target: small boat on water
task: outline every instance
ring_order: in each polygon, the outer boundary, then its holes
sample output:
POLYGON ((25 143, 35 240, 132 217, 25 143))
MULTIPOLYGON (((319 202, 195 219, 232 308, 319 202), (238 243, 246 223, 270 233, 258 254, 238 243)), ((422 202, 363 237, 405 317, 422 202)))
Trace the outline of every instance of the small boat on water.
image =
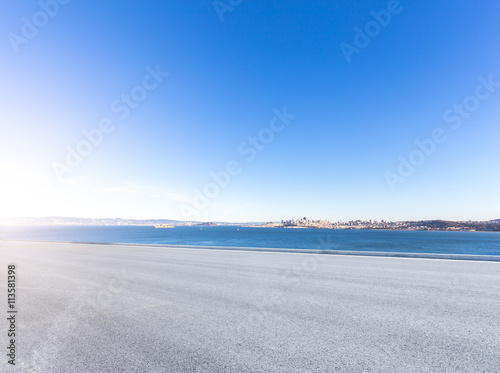
POLYGON ((158 224, 160 225, 155 225, 154 228, 175 228, 175 226, 174 225, 164 224, 158 224))

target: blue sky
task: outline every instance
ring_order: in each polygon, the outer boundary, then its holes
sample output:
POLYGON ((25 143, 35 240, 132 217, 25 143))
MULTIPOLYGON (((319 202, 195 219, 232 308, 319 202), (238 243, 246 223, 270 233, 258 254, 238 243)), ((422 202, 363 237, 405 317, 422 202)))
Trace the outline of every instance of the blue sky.
POLYGON ((0 118, 2 131, 0 155, 2 217, 27 216, 57 216, 190 219, 195 220, 250 221, 280 220, 305 216, 316 219, 433 219, 482 220, 500 218, 500 145, 500 52, 498 47, 500 6, 498 2, 455 1, 453 5, 418 1, 279 1, 257 2, 231 0, 190 2, 136 1, 93 2, 44 0, 2 3, 0 48, 1 52, 0 118), (95 131, 104 119, 111 130, 89 147, 83 131, 95 131), (274 131, 269 123, 284 109, 288 114, 287 124, 276 118, 274 131), (68 152, 82 150, 79 161, 68 164, 68 152), (432 140, 425 154, 414 142, 432 140), (341 45, 356 48, 356 52, 346 56, 341 45), (443 130, 439 142, 431 136, 437 128, 443 130), (210 174, 227 174, 216 184, 210 174), (258 146, 251 145, 250 135, 258 138, 258 146), (226 173, 230 162, 238 172, 226 173), (248 160, 251 146, 256 156, 248 160))

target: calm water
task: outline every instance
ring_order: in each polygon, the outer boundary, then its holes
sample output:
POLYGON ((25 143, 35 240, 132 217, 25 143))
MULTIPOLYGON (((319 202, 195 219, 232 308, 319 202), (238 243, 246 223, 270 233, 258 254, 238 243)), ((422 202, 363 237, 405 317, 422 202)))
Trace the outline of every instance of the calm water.
POLYGON ((276 248, 320 249, 368 251, 438 253, 472 254, 481 255, 500 255, 500 232, 440 232, 424 231, 420 232, 404 231, 304 229, 258 228, 224 226, 206 227, 178 227, 171 229, 155 229, 154 227, 128 226, 0 226, 0 239, 11 239, 82 242, 162 244, 213 246, 276 248))

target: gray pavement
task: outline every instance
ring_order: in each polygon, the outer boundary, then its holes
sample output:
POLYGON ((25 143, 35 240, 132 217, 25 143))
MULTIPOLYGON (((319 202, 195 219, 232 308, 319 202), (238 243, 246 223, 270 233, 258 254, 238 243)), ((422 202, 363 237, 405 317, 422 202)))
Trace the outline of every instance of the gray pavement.
MULTIPOLYGON (((500 372, 500 263, 452 260, 212 250, 147 246, 0 241, 0 285, 6 306, 6 263, 17 263, 18 283, 16 353, 16 367, 9 365, 5 353, 0 360, 0 372, 385 372, 500 372)), ((3 306, 4 322, 0 324, 1 344, 7 348, 7 312, 3 306)))

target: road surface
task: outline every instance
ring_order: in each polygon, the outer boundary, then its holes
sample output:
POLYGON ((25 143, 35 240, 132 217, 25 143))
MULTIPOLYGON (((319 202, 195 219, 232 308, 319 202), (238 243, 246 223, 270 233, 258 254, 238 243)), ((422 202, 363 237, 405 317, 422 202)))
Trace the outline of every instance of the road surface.
POLYGON ((16 366, 8 365, 6 355, 2 354, 0 370, 6 372, 332 372, 500 372, 500 263, 450 260, 211 250, 149 246, 0 241, 1 284, 5 307, 0 330, 2 346, 7 347, 7 264, 16 263, 16 366))

